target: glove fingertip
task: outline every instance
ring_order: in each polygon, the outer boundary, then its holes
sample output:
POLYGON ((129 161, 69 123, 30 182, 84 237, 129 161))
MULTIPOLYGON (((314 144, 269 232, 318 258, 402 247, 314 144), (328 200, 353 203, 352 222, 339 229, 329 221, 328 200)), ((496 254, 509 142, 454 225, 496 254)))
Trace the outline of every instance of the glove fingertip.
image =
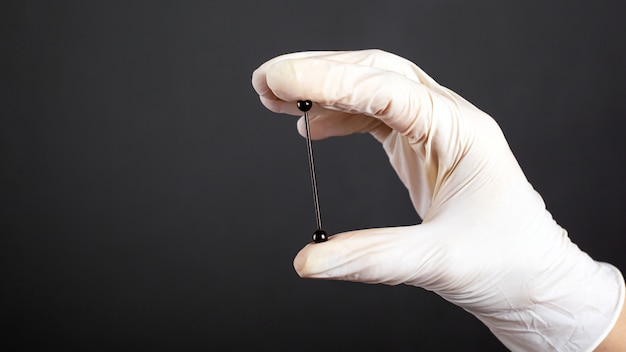
POLYGON ((310 251, 311 247, 315 246, 316 247, 323 246, 323 244, 309 244, 301 249, 293 260, 293 264, 294 268, 298 275, 302 278, 314 278, 316 272, 319 272, 315 268, 320 266, 319 261, 315 260, 315 251, 310 251))

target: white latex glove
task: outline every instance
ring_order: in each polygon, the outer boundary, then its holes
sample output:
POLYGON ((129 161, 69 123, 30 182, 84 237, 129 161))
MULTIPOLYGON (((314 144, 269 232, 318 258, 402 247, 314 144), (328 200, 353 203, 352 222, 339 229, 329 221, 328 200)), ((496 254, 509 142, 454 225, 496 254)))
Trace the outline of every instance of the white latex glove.
MULTIPOLYGON (((566 231, 553 220, 539 195, 528 182, 513 155, 499 127, 493 119, 453 92, 441 86, 411 62, 397 56, 377 50, 349 52, 309 52, 284 55, 268 61, 253 73, 253 85, 265 106, 273 112, 301 115, 296 106, 296 100, 309 99, 315 103, 310 113, 312 137, 316 139, 367 131, 381 142, 395 170, 407 188, 415 208, 424 221, 417 226, 369 229, 333 235, 326 243, 306 245, 294 260, 295 269, 301 277, 345 280, 369 283, 408 284, 431 290, 474 315, 484 323, 506 347, 516 351, 581 351, 594 349, 611 330, 621 310, 624 299, 624 281, 619 270, 609 264, 596 262, 569 240, 566 231)), ((303 135, 302 118, 298 127, 303 135)))

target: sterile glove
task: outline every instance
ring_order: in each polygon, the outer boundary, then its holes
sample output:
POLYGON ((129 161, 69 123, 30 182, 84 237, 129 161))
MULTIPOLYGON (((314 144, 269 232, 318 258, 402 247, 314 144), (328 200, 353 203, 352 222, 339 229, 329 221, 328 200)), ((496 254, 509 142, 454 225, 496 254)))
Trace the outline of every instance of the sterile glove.
MULTIPOLYGON (((301 115, 294 102, 308 98, 315 103, 310 113, 312 138, 317 139, 368 131, 382 143, 392 165, 409 192, 413 205, 423 220, 420 225, 354 231, 331 236, 327 242, 305 246, 294 259, 294 267, 301 277, 345 280, 368 283, 409 284, 433 291, 479 318, 507 348, 517 351, 581 351, 595 349, 614 326, 624 301, 624 280, 619 270, 609 264, 596 262, 570 241, 566 231, 553 220, 542 199, 526 179, 496 122, 457 94, 438 84, 414 64, 398 56, 377 50, 348 52, 307 52, 284 55, 268 61, 253 73, 253 85, 264 105, 273 112, 301 115)), ((300 133, 305 134, 301 118, 298 125, 300 133)))

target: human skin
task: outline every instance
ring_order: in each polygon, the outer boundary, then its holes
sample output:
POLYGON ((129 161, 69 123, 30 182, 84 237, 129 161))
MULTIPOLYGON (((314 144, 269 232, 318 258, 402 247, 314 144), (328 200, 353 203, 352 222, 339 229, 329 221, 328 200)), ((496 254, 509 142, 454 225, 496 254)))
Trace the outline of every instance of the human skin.
POLYGON ((603 341, 595 350, 597 352, 615 352, 626 351, 626 309, 622 308, 620 315, 616 323, 611 331, 603 341))

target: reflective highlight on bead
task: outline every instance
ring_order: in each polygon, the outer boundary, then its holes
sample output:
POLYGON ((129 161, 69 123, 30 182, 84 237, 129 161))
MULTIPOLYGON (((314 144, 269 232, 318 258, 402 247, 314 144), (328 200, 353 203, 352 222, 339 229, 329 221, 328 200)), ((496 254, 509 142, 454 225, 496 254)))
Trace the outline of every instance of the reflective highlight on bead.
POLYGON ((314 233, 312 237, 313 238, 313 242, 318 243, 327 241, 328 237, 326 232, 322 229, 317 229, 314 233))
POLYGON ((300 111, 305 112, 306 112, 310 110, 313 104, 312 105, 312 101, 308 100, 300 100, 298 101, 297 102, 297 106, 300 111))

